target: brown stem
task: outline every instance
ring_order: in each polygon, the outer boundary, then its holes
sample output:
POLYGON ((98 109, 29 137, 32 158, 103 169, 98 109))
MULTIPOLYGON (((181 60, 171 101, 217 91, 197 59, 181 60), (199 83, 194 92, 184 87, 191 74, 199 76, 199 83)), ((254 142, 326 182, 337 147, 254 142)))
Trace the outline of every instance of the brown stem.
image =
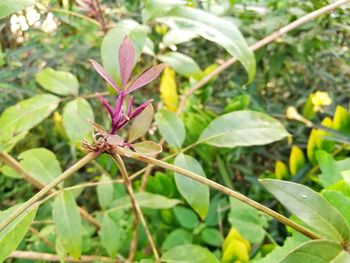
POLYGON ((270 216, 280 222, 290 227, 299 232, 312 239, 320 239, 320 236, 284 216, 265 206, 237 192, 221 185, 211 180, 189 171, 181 168, 153 158, 139 155, 135 153, 130 158, 136 159, 146 163, 150 163, 168 170, 181 174, 190 178, 197 181, 207 185, 225 194, 233 197, 258 210, 270 216))
MULTIPOLYGON (((1 161, 6 164, 13 169, 21 176, 35 187, 40 190, 44 188, 45 184, 42 183, 33 177, 23 169, 18 161, 10 155, 4 152, 0 154, 0 161, 1 161)), ((98 231, 102 225, 92 216, 85 210, 83 208, 79 207, 79 211, 82 217, 83 218, 88 222, 95 226, 98 231)), ((52 192, 56 191, 54 189, 50 191, 52 192)))
MULTIPOLYGON (((268 44, 272 42, 283 35, 296 28, 304 24, 313 20, 318 17, 339 7, 345 4, 350 3, 350 0, 340 0, 312 12, 304 16, 281 28, 267 36, 251 46, 250 45, 250 50, 255 51, 268 44)), ((180 114, 183 110, 186 103, 188 97, 192 95, 193 93, 206 84, 213 78, 221 73, 238 61, 233 57, 226 61, 218 67, 195 84, 188 90, 185 93, 181 98, 180 104, 178 109, 177 114, 180 114)))
MULTIPOLYGON (((60 262, 60 257, 57 255, 48 253, 44 253, 27 251, 14 251, 10 256, 10 258, 14 258, 32 260, 38 262, 48 261, 49 262, 60 262)), ((66 262, 122 262, 120 261, 105 257, 93 256, 81 256, 80 259, 76 259, 69 257, 67 257, 63 260, 66 262)))
POLYGON ((48 246, 55 251, 55 244, 48 239, 37 230, 34 227, 30 226, 29 229, 30 232, 37 236, 48 246))
POLYGON ((144 217, 141 209, 136 199, 136 197, 128 174, 123 161, 119 154, 111 154, 112 157, 115 161, 119 168, 121 173, 124 178, 125 182, 131 201, 133 207, 137 214, 137 215, 143 226, 154 255, 156 260, 156 262, 160 262, 160 260, 159 255, 152 236, 148 228, 147 223, 144 217))
POLYGON ((0 223, 0 231, 1 231, 6 227, 14 220, 23 213, 25 212, 37 202, 52 190, 59 184, 63 181, 71 176, 77 171, 91 161, 97 157, 100 153, 98 152, 90 152, 76 163, 68 169, 62 174, 56 178, 22 205, 16 210, 10 216, 0 223))
POLYGON ((128 258, 128 262, 133 262, 133 260, 135 257, 137 251, 138 243, 138 222, 139 224, 138 216, 135 216, 133 220, 133 232, 132 239, 130 245, 129 255, 128 258))

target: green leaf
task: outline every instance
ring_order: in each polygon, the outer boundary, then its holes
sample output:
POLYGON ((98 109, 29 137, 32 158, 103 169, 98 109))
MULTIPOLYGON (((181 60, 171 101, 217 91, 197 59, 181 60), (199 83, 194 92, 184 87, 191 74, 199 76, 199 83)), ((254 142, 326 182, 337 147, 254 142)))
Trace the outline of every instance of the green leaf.
POLYGON ((162 109, 157 112, 155 116, 156 124, 158 125, 160 133, 169 144, 180 149, 184 141, 186 133, 184 125, 181 119, 174 113, 170 111, 165 109, 162 109))
POLYGON ((269 179, 265 179, 260 181, 288 210, 294 214, 305 223, 318 231, 318 234, 328 239, 338 241, 348 241, 350 234, 349 226, 340 213, 333 207, 319 194, 306 186, 290 182, 269 179))
POLYGON ((62 172, 60 165, 54 153, 44 148, 35 148, 22 152, 18 157, 20 160, 21 167, 28 173, 33 177, 39 181, 44 184, 48 184, 61 174, 62 172))
POLYGON ((342 179, 343 179, 341 172, 346 170, 349 169, 350 165, 350 158, 347 158, 339 161, 335 161, 332 155, 333 154, 328 153, 325 151, 320 150, 316 152, 316 158, 320 167, 321 172, 322 172, 319 176, 319 180, 321 184, 323 187, 327 187, 338 182, 342 179))
POLYGON ((132 42, 135 48, 135 63, 136 63, 142 52, 146 39, 148 31, 148 27, 139 24, 133 20, 125 19, 118 23, 115 27, 108 31, 108 32, 103 39, 101 47, 101 54, 103 65, 107 72, 120 84, 121 82, 119 73, 118 52, 120 46, 125 36, 128 35, 132 42))
POLYGON ((170 262, 193 263, 219 263, 219 261, 208 249, 195 245, 187 244, 189 245, 183 245, 175 247, 169 250, 165 253, 163 255, 161 258, 162 261, 166 262, 170 262))
POLYGON ((97 191, 97 195, 100 206, 104 209, 108 208, 111 203, 113 199, 114 188, 113 185, 112 180, 108 176, 103 174, 100 179, 99 182, 104 184, 102 184, 98 185, 96 189, 97 191))
POLYGON ((0 19, 1 19, 14 13, 24 9, 29 6, 35 3, 35 0, 1 0, 0 3, 0 19))
MULTIPOLYGON (((13 221, 6 227, 0 232, 0 262, 4 262, 5 259, 15 250, 22 240, 27 232, 35 217, 37 209, 36 206, 21 215, 13 221)), ((17 210, 21 205, 19 204, 4 211, 0 211, 0 223, 2 222, 17 210)))
POLYGON ((179 29, 195 32, 200 36, 221 46, 231 55, 237 58, 242 63, 248 74, 249 81, 252 81, 255 75, 256 67, 254 54, 249 48, 244 38, 239 30, 234 23, 226 19, 218 17, 202 10, 193 8, 180 6, 172 9, 159 19, 158 20, 164 23, 174 30, 179 29))
POLYGON ((143 141, 143 142, 132 144, 134 151, 140 154, 150 156, 154 156, 158 154, 162 151, 162 146, 152 141, 143 141))
POLYGON ((54 200, 52 213, 54 222, 56 229, 57 234, 66 252, 70 254, 73 258, 79 258, 81 254, 82 234, 82 227, 80 215, 78 211, 78 208, 73 195, 70 191, 61 191, 54 200))
POLYGON ((0 141, 4 141, 9 140, 14 136, 18 134, 26 131, 30 129, 35 126, 52 113, 57 107, 59 102, 59 98, 55 96, 47 94, 38 95, 22 101, 17 104, 6 109, 2 114, 0 118, 0 141))
POLYGON ((59 95, 70 95, 77 96, 79 91, 79 84, 78 80, 74 75, 69 72, 63 71, 58 71, 48 67, 43 69, 36 74, 36 81, 45 89, 51 92, 55 93, 59 95))
POLYGON ((305 156, 303 151, 302 151, 300 147, 293 145, 291 151, 289 160, 289 164, 290 170, 292 175, 294 175, 303 168, 306 164, 305 156))
POLYGON ((197 37, 197 34, 194 32, 188 30, 174 29, 175 30, 170 30, 164 35, 163 40, 164 44, 167 46, 177 45, 180 44, 191 41, 193 38, 197 37))
POLYGON ((145 134, 149 129, 152 123, 153 118, 154 114, 154 110, 152 104, 149 104, 138 116, 134 118, 130 126, 129 131, 128 138, 128 142, 130 143, 136 140, 145 134))
POLYGON ((285 258, 280 261, 280 263, 293 263, 297 262, 310 263, 327 263, 331 262, 337 263, 335 262, 342 263, 349 262, 350 258, 350 255, 345 256, 341 254, 347 253, 342 249, 341 245, 331 241, 325 240, 313 240, 305 243, 299 246, 289 253, 285 258), (342 257, 342 260, 339 260, 339 257, 342 257))
POLYGON ((228 219, 232 226, 238 230, 242 234, 244 238, 248 240, 252 243, 260 243, 265 236, 265 232, 264 227, 267 227, 267 222, 266 217, 264 217, 256 210, 244 203, 234 198, 230 198, 230 212, 228 216, 228 219))
MULTIPOLYGON (((210 196, 209 187, 192 179, 187 177, 180 174, 175 173, 175 182, 178 189, 181 194, 184 198, 194 210, 198 213, 200 217, 204 220, 207 214, 209 208, 210 196)), ((201 176, 206 177, 206 176, 201 166, 193 157, 184 154, 180 154, 175 158, 174 163, 175 165, 182 168, 195 173, 201 176)))
POLYGON ((212 121, 206 129, 204 130, 199 139, 199 143, 204 143, 219 147, 231 147, 261 145, 268 144, 282 139, 289 135, 289 134, 280 122, 264 113, 246 110, 241 111, 236 111, 220 116, 212 121))
POLYGON ((120 228, 108 214, 104 214, 102 220, 101 229, 99 233, 100 239, 101 237, 101 242, 103 246, 107 251, 110 257, 115 258, 121 244, 121 232, 120 228))
POLYGON ((165 251, 177 246, 181 245, 190 244, 192 243, 192 234, 186 230, 179 228, 174 230, 169 234, 167 235, 162 245, 162 250, 164 250, 165 251))
POLYGON ((217 247, 220 247, 222 243, 222 238, 221 234, 217 229, 211 228, 205 228, 201 233, 201 239, 206 243, 209 245, 217 247))
POLYGON ((79 141, 84 139, 92 130, 91 126, 89 122, 94 120, 94 114, 91 106, 88 101, 82 98, 78 98, 66 104, 63 110, 63 124, 67 134, 69 138, 73 141, 79 141))
MULTIPOLYGON (((21 140, 24 139, 28 132, 27 131, 23 131, 25 132, 22 132, 9 139, 10 138, 5 138, 8 136, 0 137, 0 152, 7 152, 11 151, 16 144, 21 140)), ((0 132, 1 134, 1 130, 0 132)))
POLYGON ((200 68, 196 62, 190 57, 181 53, 177 52, 168 52, 164 54, 159 56, 159 60, 160 60, 168 65, 172 68, 178 73, 186 77, 195 76, 202 74, 202 72, 200 68))
MULTIPOLYGON (((173 207, 180 203, 181 201, 177 199, 172 199, 162 196, 163 195, 154 194, 146 192, 140 192, 135 194, 136 199, 140 207, 154 209, 168 209, 173 207)), ((114 207, 110 210, 130 208, 131 206, 130 198, 127 195, 116 200, 110 207, 114 207)))
POLYGON ((17 179, 19 179, 23 177, 17 173, 13 168, 7 165, 4 165, 0 167, 0 172, 4 175, 10 178, 17 179))
POLYGON ((350 209, 349 211, 350 203, 350 198, 346 196, 342 193, 337 191, 331 190, 325 190, 321 192, 321 193, 332 206, 335 207, 344 218, 347 222, 349 226, 350 224, 350 209))
POLYGON ((184 228, 191 229, 195 228, 198 224, 198 218, 197 216, 192 210, 185 207, 179 206, 173 208, 173 210, 176 218, 180 224, 180 225, 184 227, 184 228))

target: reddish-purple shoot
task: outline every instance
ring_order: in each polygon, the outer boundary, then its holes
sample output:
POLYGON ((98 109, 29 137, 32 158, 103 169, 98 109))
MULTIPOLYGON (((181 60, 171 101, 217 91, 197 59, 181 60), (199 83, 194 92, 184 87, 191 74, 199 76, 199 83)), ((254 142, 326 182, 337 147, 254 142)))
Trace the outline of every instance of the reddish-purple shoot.
POLYGON ((114 88, 118 95, 118 97, 114 109, 101 95, 97 93, 97 96, 100 100, 110 115, 112 123, 110 134, 115 134, 117 130, 121 129, 123 127, 131 120, 138 116, 153 100, 146 101, 134 110, 133 109, 133 99, 131 95, 129 101, 127 108, 126 113, 123 112, 123 106, 126 96, 132 92, 148 84, 157 78, 164 68, 164 63, 151 68, 142 74, 135 80, 128 85, 134 65, 135 59, 135 49, 130 39, 126 36, 121 44, 118 52, 119 60, 119 65, 121 80, 121 89, 117 84, 102 66, 94 60, 90 60, 91 64, 99 75, 103 78, 114 88))

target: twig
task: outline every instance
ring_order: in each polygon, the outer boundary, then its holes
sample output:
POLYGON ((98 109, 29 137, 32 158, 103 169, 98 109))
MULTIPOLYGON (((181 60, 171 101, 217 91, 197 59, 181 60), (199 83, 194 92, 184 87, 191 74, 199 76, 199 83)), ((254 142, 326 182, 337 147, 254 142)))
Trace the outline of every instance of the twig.
MULTIPOLYGON (((23 169, 18 161, 10 155, 4 152, 0 154, 0 161, 7 164, 7 165, 13 169, 21 176, 35 187, 40 190, 44 188, 45 188, 45 184, 42 183, 33 177, 23 169)), ((101 225, 94 217, 90 215, 87 211, 80 207, 78 207, 80 213, 83 218, 88 222, 95 226, 97 230, 100 229, 101 225)), ((55 191, 56 190, 51 190, 51 192, 55 191)))
POLYGON ((131 201, 132 205, 136 212, 138 217, 140 220, 143 226, 154 255, 156 260, 156 262, 160 262, 160 260, 159 255, 152 236, 148 228, 147 223, 144 217, 141 209, 138 203, 137 202, 135 194, 131 184, 131 182, 123 161, 119 154, 111 154, 112 157, 115 161, 119 168, 121 173, 124 178, 125 182, 131 201))
MULTIPOLYGON (((263 47, 272 42, 283 35, 296 28, 304 24, 309 22, 322 15, 350 2, 350 0, 340 0, 312 12, 296 20, 272 33, 266 37, 262 39, 250 47, 250 51, 255 51, 263 47)), ((180 114, 183 110, 185 106, 187 100, 189 96, 209 82, 213 78, 221 73, 238 61, 236 58, 232 57, 219 66, 218 67, 195 84, 181 96, 181 99, 177 114, 180 114)))
POLYGON ((29 229, 30 232, 37 236, 48 246, 55 251, 55 244, 48 239, 37 230, 34 227, 30 226, 29 229))
MULTIPOLYGON (((60 262, 60 257, 57 255, 48 253, 44 253, 27 251, 14 251, 10 256, 10 258, 14 258, 31 260, 36 261, 43 261, 60 262)), ((80 259, 75 259, 70 257, 66 257, 63 261, 70 262, 121 262, 110 258, 97 256, 81 256, 80 259)))
POLYGON ((260 211, 270 216, 280 222, 292 228, 308 237, 312 239, 320 239, 320 236, 284 216, 265 206, 237 192, 226 187, 211 180, 189 171, 181 168, 153 158, 145 156, 139 155, 135 153, 129 157, 146 163, 150 163, 168 170, 181 174, 199 182, 209 186, 227 195, 231 196, 260 211))
POLYGON ((77 162, 63 173, 52 181, 36 194, 22 205, 3 221, 0 224, 0 232, 14 220, 28 209, 57 186, 60 183, 71 176, 77 171, 91 161, 97 157, 100 153, 98 152, 91 152, 77 162))

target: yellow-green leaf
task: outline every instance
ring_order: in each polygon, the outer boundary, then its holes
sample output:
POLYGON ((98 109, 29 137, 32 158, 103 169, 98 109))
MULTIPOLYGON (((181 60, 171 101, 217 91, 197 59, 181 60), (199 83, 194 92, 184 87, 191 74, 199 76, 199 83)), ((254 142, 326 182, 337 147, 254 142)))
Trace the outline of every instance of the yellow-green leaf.
POLYGON ((165 69, 162 74, 160 82, 160 95, 163 102, 167 109, 172 110, 170 111, 176 112, 178 105, 179 101, 179 97, 177 91, 177 87, 175 77, 175 71, 169 68, 165 68, 165 69))
POLYGON ((283 162, 281 161, 277 161, 275 165, 275 174, 277 179, 284 179, 289 177, 289 173, 287 165, 283 162))
POLYGON ((333 120, 333 129, 349 134, 350 132, 350 115, 348 111, 343 107, 339 105, 336 108, 336 109, 333 120))
POLYGON ((300 149, 300 147, 293 145, 291 151, 289 160, 289 164, 290 170, 292 175, 294 175, 305 166, 306 163, 305 158, 304 152, 300 149))

